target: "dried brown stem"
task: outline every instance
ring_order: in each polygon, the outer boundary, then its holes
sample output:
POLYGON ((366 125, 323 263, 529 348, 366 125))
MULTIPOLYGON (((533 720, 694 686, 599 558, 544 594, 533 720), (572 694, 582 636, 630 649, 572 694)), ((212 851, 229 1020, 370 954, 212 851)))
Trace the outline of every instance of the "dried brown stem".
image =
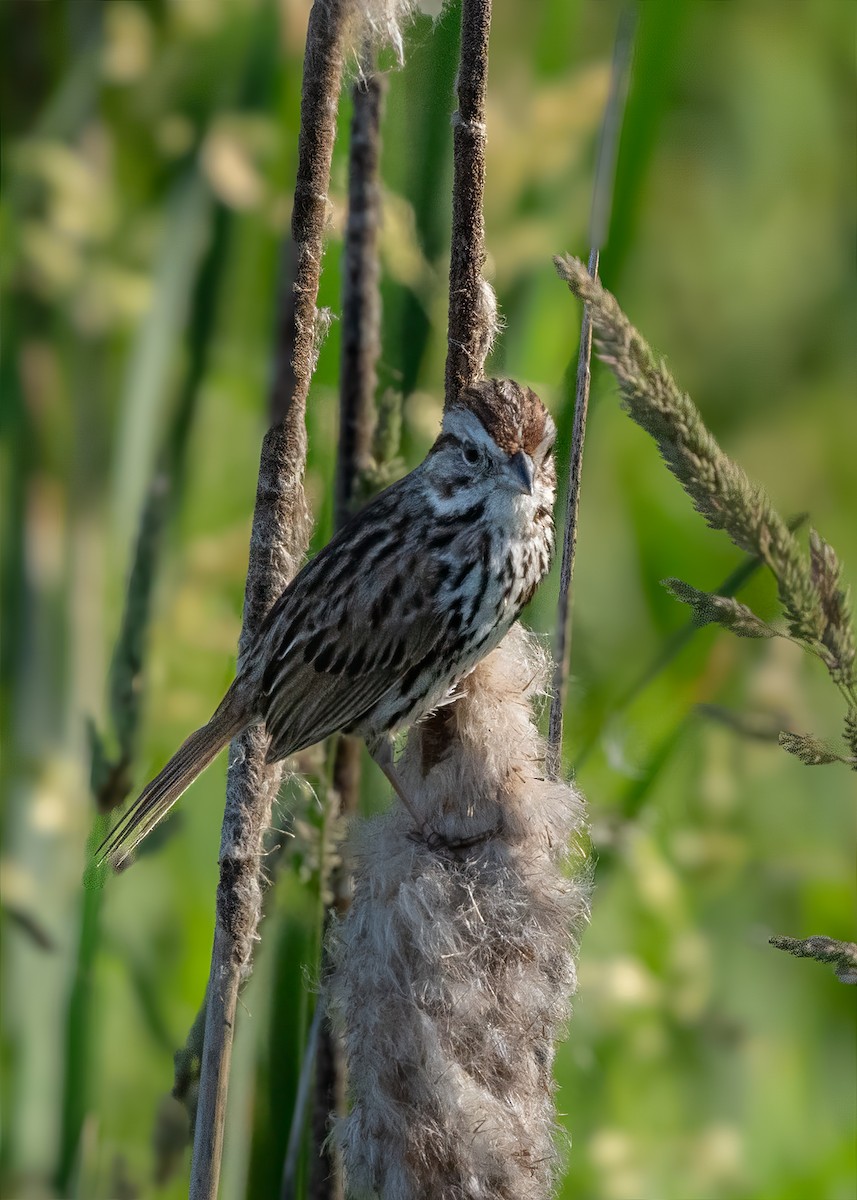
POLYGON ((491 14, 491 0, 462 0, 460 63, 457 88, 458 110, 453 116, 454 138, 454 165, 449 292, 448 341, 445 382, 446 404, 481 377, 494 330, 493 295, 482 278, 485 250, 483 203, 485 176, 485 103, 487 87, 489 37, 491 14))
MULTIPOLYGON (((371 70, 369 51, 364 56, 364 75, 354 83, 349 156, 349 208, 345 235, 340 386, 340 424, 335 501, 335 524, 340 529, 357 506, 360 478, 370 464, 375 420, 376 366, 380 350, 380 270, 378 244, 381 218, 380 167, 380 129, 386 81, 371 70)), ((341 1045, 326 1019, 319 1026, 311 1136, 310 1194, 314 1200, 334 1200, 342 1195, 341 1173, 334 1148, 327 1142, 329 1115, 345 1113, 345 1066, 341 1045)), ((361 745, 358 739, 341 734, 335 745, 332 796, 341 816, 355 816, 359 803, 361 745)), ((335 868, 332 883, 335 909, 340 917, 347 909, 350 890, 347 867, 335 868)))
MULTIPOLYGON (((498 1200, 544 1200, 551 1193, 556 1165, 551 1073, 554 1040, 565 1017, 575 977, 570 929, 585 918, 587 888, 570 882, 564 870, 569 838, 581 820, 581 800, 569 785, 544 778, 544 750, 531 707, 547 669, 534 641, 518 625, 461 684, 461 697, 412 729, 397 769, 405 790, 427 821, 437 818, 447 835, 476 838, 471 847, 446 853, 414 844, 403 807, 354 828, 351 848, 356 865, 354 903, 345 920, 334 923, 329 945, 335 968, 329 988, 342 1025, 351 1075, 351 1109, 333 1128, 354 1195, 492 1197, 498 1200)), ((493 294, 480 275, 483 261, 484 106, 490 4, 463 0, 455 158, 446 403, 481 377, 494 328, 493 294)))
MULTIPOLYGON (((575 406, 567 494, 559 596, 556 624, 556 645, 549 720, 546 768, 550 778, 558 778, 561 765, 563 726, 563 711, 566 697, 571 637, 571 616, 570 601, 576 551, 583 454, 591 375, 592 324, 589 309, 585 306, 582 320, 576 382, 575 406)), ((594 247, 590 253, 588 268, 592 279, 597 278, 599 251, 594 247)))
MULTIPOLYGON (((239 656, 243 658, 273 602, 298 569, 308 544, 309 520, 302 486, 306 454, 305 410, 316 350, 316 310, 336 112, 342 69, 342 31, 350 0, 315 0, 309 21, 304 65, 298 169, 292 227, 297 256, 293 312, 286 302, 278 329, 277 357, 270 408, 278 418, 263 440, 252 532, 239 656), (294 344, 285 341, 293 324, 294 344)), ((262 839, 280 783, 281 767, 266 764, 267 734, 257 726, 232 742, 221 847, 214 944, 206 1005, 206 1021, 190 1191, 190 1200, 213 1200, 217 1193, 232 1042, 239 984, 249 971, 260 907, 262 839)))
MULTIPOLYGON (((491 8, 491 0, 462 0, 460 56, 457 86, 459 109, 453 116, 453 180, 448 323, 448 344, 445 375, 445 405, 452 403, 461 391, 481 379, 496 327, 496 304, 493 291, 482 276, 485 253, 483 208, 485 175, 485 112, 491 8)), ((414 736, 423 740, 444 742, 449 736, 442 709, 421 723, 414 736)))
POLYGON ((271 406, 278 415, 305 408, 316 355, 317 298, 324 234, 327 222, 327 194, 343 60, 342 41, 344 29, 350 15, 354 0, 315 0, 309 18, 303 72, 297 177, 292 218, 293 243, 286 251, 297 258, 292 296, 285 296, 279 324, 271 406))
POLYGON ((353 86, 353 114, 350 132, 349 171, 349 202, 343 261, 343 278, 340 393, 340 425, 334 522, 339 529, 353 510, 357 480, 371 456, 380 333, 380 308, 378 243, 381 218, 381 203, 379 179, 380 147, 380 127, 386 83, 383 76, 367 71, 353 86))
POLYGON ((328 1139, 331 1114, 344 1115, 346 1108, 346 1096, 344 1058, 340 1042, 333 1033, 326 1015, 321 1015, 319 1024, 315 1060, 315 1093, 313 1099, 310 1134, 312 1147, 308 1193, 310 1200, 341 1200, 344 1195, 342 1174, 336 1151, 328 1139))
MULTIPOLYGON (((571 598, 576 550, 583 455, 591 376, 592 321, 589 306, 583 306, 576 381, 575 406, 567 492, 559 596, 556 623, 555 668, 552 682, 546 762, 549 777, 556 778, 561 768, 564 706, 566 698, 571 646, 571 598)), ((620 17, 615 41, 610 91, 603 118, 591 209, 589 275, 594 281, 598 276, 599 257, 609 224, 617 153, 629 82, 636 20, 635 8, 628 6, 620 17)))

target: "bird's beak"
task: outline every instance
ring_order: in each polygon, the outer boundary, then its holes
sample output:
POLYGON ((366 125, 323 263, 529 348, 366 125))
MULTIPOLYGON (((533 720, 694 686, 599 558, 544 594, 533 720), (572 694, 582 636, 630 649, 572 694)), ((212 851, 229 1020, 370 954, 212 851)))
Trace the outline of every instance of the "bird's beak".
POLYGON ((523 451, 518 451, 509 461, 513 476, 522 493, 532 495, 534 488, 534 467, 532 459, 523 451))

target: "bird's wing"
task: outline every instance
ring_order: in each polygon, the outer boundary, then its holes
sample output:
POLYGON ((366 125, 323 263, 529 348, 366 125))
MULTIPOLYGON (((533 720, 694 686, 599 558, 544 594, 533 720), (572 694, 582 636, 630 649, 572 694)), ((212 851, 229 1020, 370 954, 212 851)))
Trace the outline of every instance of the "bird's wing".
POLYGON ((377 521, 351 527, 348 542, 336 539, 300 574, 282 598, 279 614, 267 625, 266 662, 259 705, 271 740, 270 759, 279 759, 317 742, 336 731, 354 726, 392 687, 414 687, 422 671, 442 650, 451 630, 448 615, 442 616, 435 599, 440 580, 434 555, 422 553, 417 571, 402 569, 402 532, 394 521, 380 527, 377 521))

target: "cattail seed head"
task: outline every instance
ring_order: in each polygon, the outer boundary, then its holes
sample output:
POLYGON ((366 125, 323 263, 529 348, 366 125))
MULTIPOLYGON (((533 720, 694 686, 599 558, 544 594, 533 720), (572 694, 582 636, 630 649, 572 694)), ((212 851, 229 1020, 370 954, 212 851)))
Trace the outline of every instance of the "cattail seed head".
POLYGON ((557 1160, 551 1069, 555 1042, 566 1020, 575 983, 574 948, 589 907, 586 871, 568 874, 569 841, 583 827, 583 801, 573 786, 544 777, 544 745, 534 721, 533 702, 547 680, 547 660, 533 636, 517 626, 462 684, 462 697, 413 730, 399 767, 408 794, 447 840, 484 835, 469 847, 436 851, 413 838, 410 820, 400 809, 356 827, 352 843, 357 869, 353 908, 332 935, 332 1002, 345 1038, 354 1106, 334 1131, 354 1193, 377 1192, 386 1200, 430 1195, 528 1200, 549 1195, 557 1160))

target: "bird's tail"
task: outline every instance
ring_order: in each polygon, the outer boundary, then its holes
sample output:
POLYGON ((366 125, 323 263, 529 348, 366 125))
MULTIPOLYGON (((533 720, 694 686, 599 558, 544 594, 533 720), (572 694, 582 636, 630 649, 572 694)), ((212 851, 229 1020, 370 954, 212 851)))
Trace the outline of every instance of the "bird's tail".
POLYGON ((98 865, 108 860, 115 869, 120 869, 138 845, 165 816, 184 792, 230 740, 252 722, 246 703, 240 696, 237 680, 230 688, 217 710, 207 724, 190 735, 155 778, 148 785, 110 832, 95 852, 98 865))

